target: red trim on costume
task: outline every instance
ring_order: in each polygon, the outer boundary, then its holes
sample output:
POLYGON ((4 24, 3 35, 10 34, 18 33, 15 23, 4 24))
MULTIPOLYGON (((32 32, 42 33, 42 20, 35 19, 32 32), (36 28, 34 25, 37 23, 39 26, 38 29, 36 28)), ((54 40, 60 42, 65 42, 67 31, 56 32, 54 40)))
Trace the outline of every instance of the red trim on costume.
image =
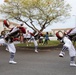
POLYGON ((34 36, 34 34, 30 32, 29 31, 30 35, 34 36))
POLYGON ((10 33, 13 29, 12 27, 11 30, 9 31, 10 33))
POLYGON ((42 32, 41 34, 40 32, 40 36, 43 36, 42 32))

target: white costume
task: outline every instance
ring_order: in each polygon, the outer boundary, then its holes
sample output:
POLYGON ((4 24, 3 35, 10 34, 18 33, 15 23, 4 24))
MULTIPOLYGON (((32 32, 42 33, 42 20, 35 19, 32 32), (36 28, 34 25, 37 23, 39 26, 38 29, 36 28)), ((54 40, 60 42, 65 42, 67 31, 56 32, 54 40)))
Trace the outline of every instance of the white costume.
POLYGON ((66 36, 60 31, 56 33, 57 38, 62 42, 64 43, 63 47, 59 54, 59 57, 63 57, 65 55, 65 51, 68 50, 69 51, 70 61, 70 66, 76 66, 75 61, 76 51, 73 45, 71 40, 70 40, 68 36, 66 36))
POLYGON ((63 57, 65 54, 65 50, 68 50, 69 51, 70 61, 70 66, 76 66, 75 61, 76 51, 72 43, 72 42, 68 37, 64 36, 62 40, 64 43, 62 50, 59 54, 59 57, 63 57))
POLYGON ((33 35, 31 39, 33 39, 34 45, 37 46, 38 46, 37 39, 36 41, 34 36, 33 35))
MULTIPOLYGON (((33 41, 35 48, 35 52, 38 53, 37 46, 38 48, 38 44, 37 41, 34 36, 34 34, 28 31, 27 32, 26 34, 23 34, 25 40, 26 38, 27 42, 29 42, 33 41)), ((28 44, 27 45, 28 47, 28 44)))
POLYGON ((8 50, 10 53, 10 59, 9 63, 11 64, 15 64, 18 63, 14 61, 14 57, 16 52, 16 49, 13 42, 14 40, 14 38, 18 38, 20 35, 20 33, 26 33, 26 30, 23 26, 22 28, 23 24, 21 24, 21 26, 10 28, 10 26, 8 20, 7 19, 3 21, 3 25, 10 29, 12 29, 7 33, 5 34, 4 38, 0 39, 0 44, 6 45, 7 48, 5 49, 8 50))
POLYGON ((38 45, 37 41, 34 36, 31 35, 30 42, 32 39, 35 47, 35 52, 38 53, 38 49, 37 51, 38 45))
POLYGON ((63 40, 64 44, 63 46, 67 47, 69 52, 70 57, 72 57, 76 55, 76 51, 71 41, 71 40, 68 39, 68 37, 65 37, 61 40, 63 40))
POLYGON ((13 38, 18 36, 19 34, 19 28, 15 27, 13 29, 6 34, 5 34, 4 38, 0 39, 0 44, 5 45, 6 45, 7 48, 5 49, 8 50, 10 53, 10 59, 9 63, 11 64, 15 64, 18 63, 14 61, 14 57, 16 52, 16 49, 13 42, 13 38))
POLYGON ((11 53, 16 53, 16 49, 13 43, 7 43, 3 37, 1 40, 0 38, 0 44, 4 44, 8 47, 8 51, 11 53))
POLYGON ((26 31, 23 30, 25 29, 23 29, 20 27, 21 28, 17 27, 12 28, 7 34, 5 34, 4 38, 0 39, 0 44, 6 45, 7 48, 6 48, 10 53, 10 59, 9 63, 11 64, 15 64, 18 63, 14 61, 14 57, 16 52, 16 49, 13 42, 15 40, 13 39, 20 36, 20 31, 21 33, 26 31), (22 32, 21 31, 22 30, 22 32))

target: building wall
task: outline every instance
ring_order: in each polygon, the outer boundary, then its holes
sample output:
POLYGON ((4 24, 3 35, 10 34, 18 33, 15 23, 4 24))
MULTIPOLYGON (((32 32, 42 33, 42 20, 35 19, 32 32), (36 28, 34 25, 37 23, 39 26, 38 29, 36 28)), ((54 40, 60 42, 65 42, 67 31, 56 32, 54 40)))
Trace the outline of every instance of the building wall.
POLYGON ((0 35, 2 30, 3 32, 4 29, 3 24, 3 20, 0 20, 0 35))

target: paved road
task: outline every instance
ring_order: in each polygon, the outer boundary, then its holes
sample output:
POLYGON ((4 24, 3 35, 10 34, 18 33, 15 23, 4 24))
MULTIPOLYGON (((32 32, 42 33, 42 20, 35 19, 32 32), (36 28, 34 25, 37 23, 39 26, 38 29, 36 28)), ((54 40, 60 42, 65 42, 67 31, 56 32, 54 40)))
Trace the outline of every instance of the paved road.
POLYGON ((58 55, 60 51, 59 49, 55 50, 56 49, 49 50, 51 49, 47 50, 49 49, 45 50, 39 50, 39 53, 35 53, 33 49, 30 50, 22 48, 17 48, 17 52, 15 58, 15 60, 19 63, 15 65, 13 65, 8 63, 9 57, 9 52, 5 51, 4 48, 5 47, 0 47, 0 75, 76 75, 76 67, 70 67, 69 64, 69 59, 70 59, 67 51, 66 54, 64 58, 59 58, 58 55))

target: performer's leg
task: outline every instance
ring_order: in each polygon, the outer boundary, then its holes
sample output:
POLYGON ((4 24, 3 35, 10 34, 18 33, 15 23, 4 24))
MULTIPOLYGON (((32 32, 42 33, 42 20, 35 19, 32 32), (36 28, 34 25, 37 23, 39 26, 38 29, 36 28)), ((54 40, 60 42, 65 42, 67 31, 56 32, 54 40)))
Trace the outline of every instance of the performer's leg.
POLYGON ((59 54, 59 57, 63 57, 65 54, 65 50, 69 49, 67 48, 69 47, 64 46, 63 47, 59 54))
POLYGON ((14 59, 15 53, 10 53, 10 61, 14 61, 14 59))
POLYGON ((4 39, 2 39, 4 38, 0 39, 0 44, 1 46, 5 44, 6 44, 4 39))
POLYGON ((37 51, 38 46, 35 46, 35 52, 38 53, 38 49, 37 51))
POLYGON ((70 66, 76 66, 75 61, 75 56, 71 57, 70 58, 70 66))
POLYGON ((8 47, 8 49, 10 53, 10 59, 9 63, 11 64, 15 64, 18 63, 14 61, 14 58, 16 51, 15 47, 13 43, 7 45, 8 47))
POLYGON ((14 43, 11 43, 7 44, 7 46, 9 50, 10 53, 16 53, 16 49, 14 43))
POLYGON ((38 49, 37 51, 38 45, 37 40, 34 39, 34 40, 35 52, 38 53, 38 49))
POLYGON ((14 61, 14 59, 15 53, 10 53, 10 59, 9 63, 11 64, 15 64, 18 63, 14 61))

